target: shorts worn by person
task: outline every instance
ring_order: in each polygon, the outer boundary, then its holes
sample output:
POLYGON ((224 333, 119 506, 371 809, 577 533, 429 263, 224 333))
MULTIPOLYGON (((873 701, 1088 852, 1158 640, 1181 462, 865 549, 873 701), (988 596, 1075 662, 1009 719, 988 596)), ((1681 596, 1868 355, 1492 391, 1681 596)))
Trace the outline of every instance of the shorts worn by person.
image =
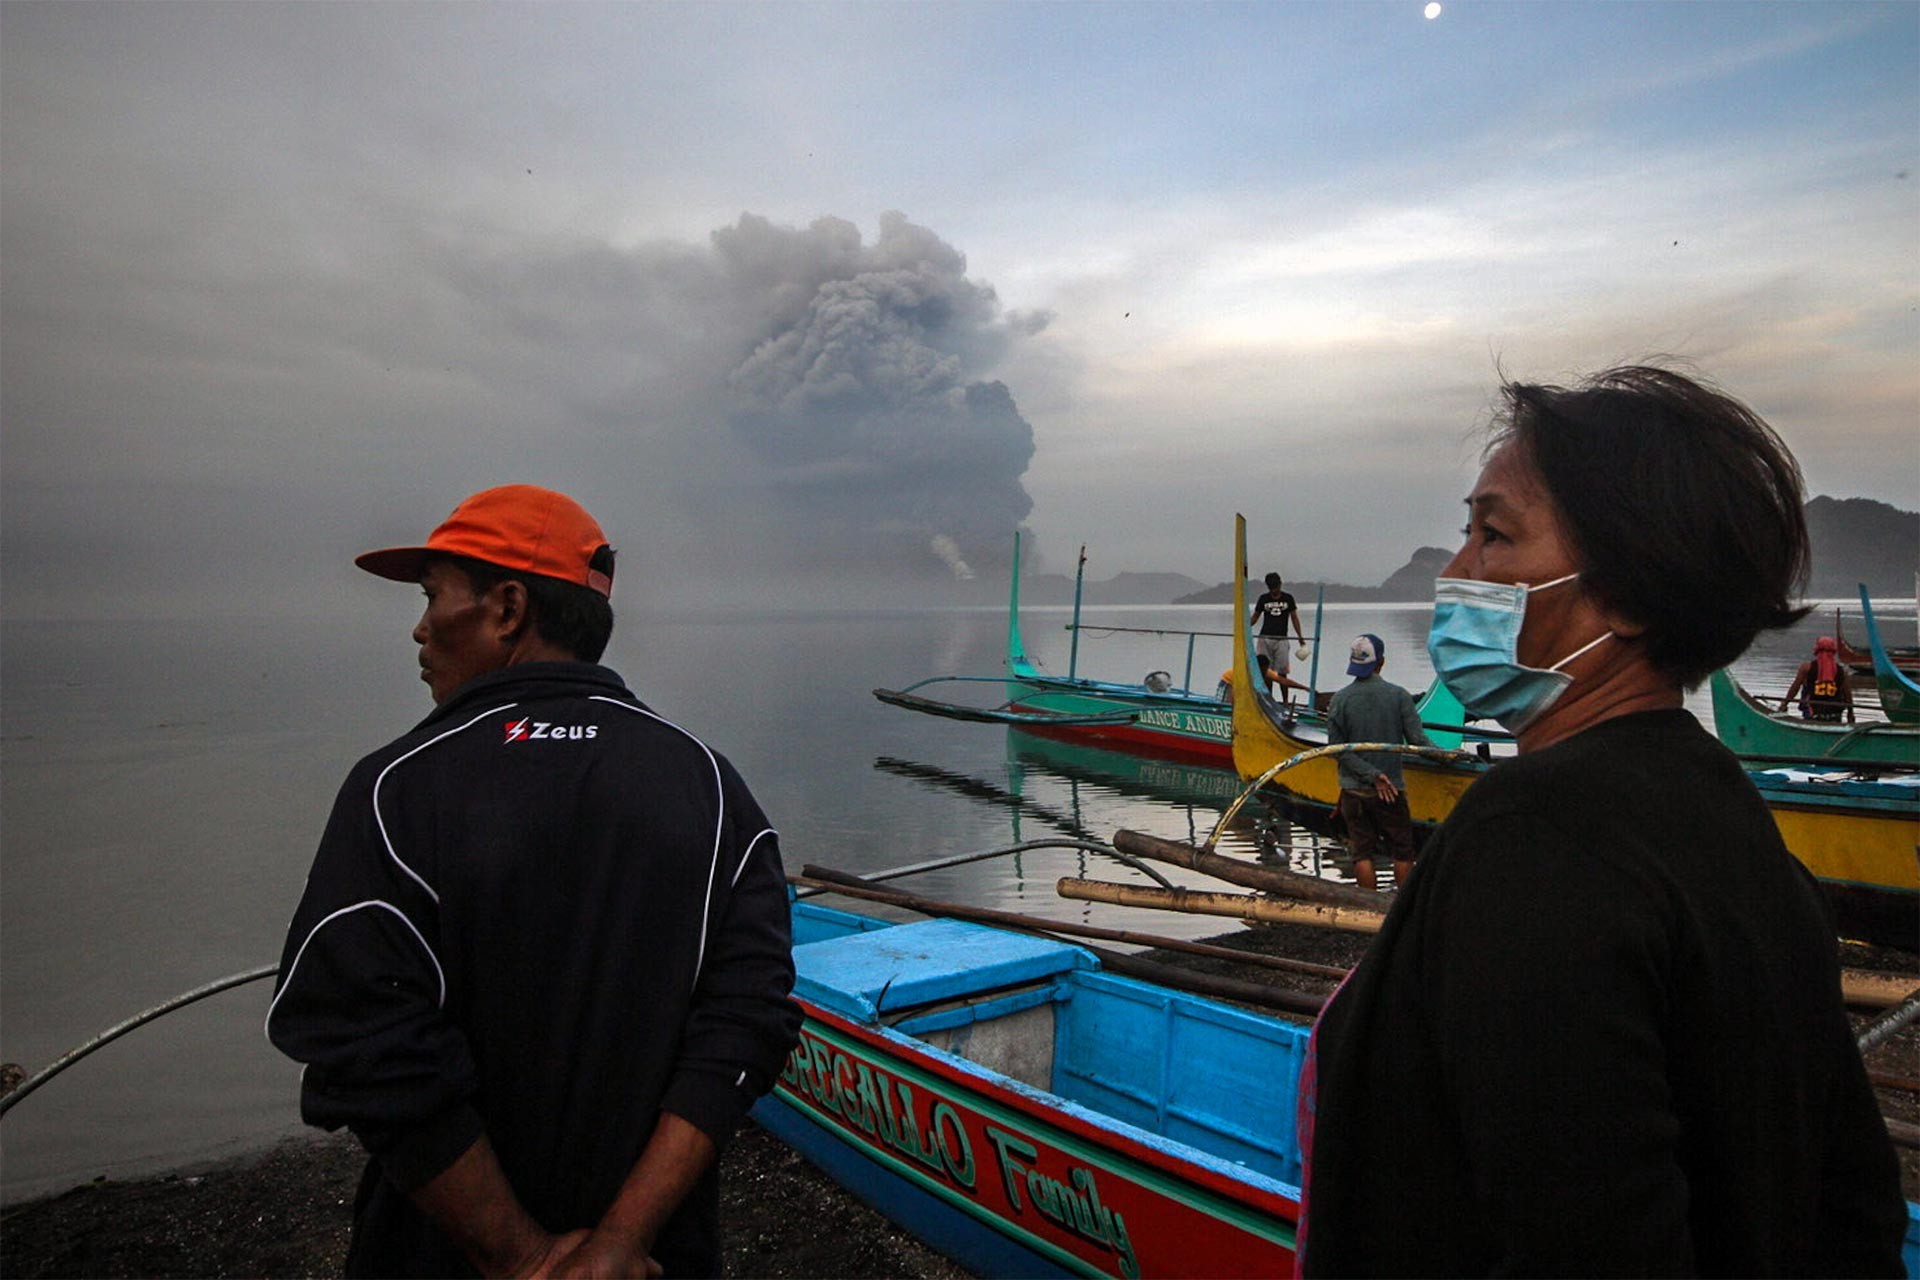
MULTIPOLYGON (((1404 884, 1416 859, 1411 818, 1403 781, 1401 755, 1391 752, 1350 752, 1337 757, 1340 812, 1347 825, 1356 880, 1363 889, 1376 889, 1375 856, 1384 848, 1393 864, 1397 884, 1404 884)), ((1347 671, 1355 680, 1335 695, 1328 713, 1328 743, 1379 742, 1431 746, 1410 693, 1381 676, 1386 651, 1381 637, 1366 632, 1353 640, 1347 671)))
POLYGON ((1438 580, 1427 651, 1468 716, 1494 719, 1516 735, 1519 754, 1473 782, 1434 837, 1352 978, 1330 999, 1313 1031, 1301 1092, 1303 1275, 1900 1275, 1906 1216, 1896 1157, 1840 1000, 1836 931, 1814 879, 1791 855, 1741 762, 1684 710, 1683 693, 1747 649, 1759 630, 1793 624, 1808 555, 1800 471, 1772 429, 1732 398, 1669 370, 1613 369, 1574 388, 1509 383, 1506 412, 1470 499, 1467 541, 1438 580))
POLYGON ((732 765, 691 734, 652 711, 598 660, 610 632, 613 555, 593 518, 564 494, 510 485, 472 496, 422 546, 369 553, 356 562, 379 576, 422 583, 428 603, 414 636, 436 709, 416 727, 358 763, 341 789, 289 931, 266 1028, 273 1044, 302 1063, 302 1118, 324 1128, 350 1127, 372 1155, 356 1199, 348 1275, 498 1275, 558 1266, 616 1274, 718 1274, 716 1153, 755 1098, 770 1087, 797 1035, 787 901, 775 833, 732 765))

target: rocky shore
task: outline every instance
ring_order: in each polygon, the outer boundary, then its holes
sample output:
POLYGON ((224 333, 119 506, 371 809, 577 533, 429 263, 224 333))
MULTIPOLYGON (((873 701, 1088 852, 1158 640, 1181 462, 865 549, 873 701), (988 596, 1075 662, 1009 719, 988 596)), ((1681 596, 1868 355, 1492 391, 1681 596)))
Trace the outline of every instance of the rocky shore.
MULTIPOLYGON (((58 1195, 7 1209, 0 1217, 0 1275, 26 1280, 31 1277, 313 1276, 338 1274, 347 1239, 350 1205, 363 1159, 351 1139, 314 1137, 211 1167, 134 1182, 97 1181, 58 1195)), ((721 1166, 726 1274, 736 1277, 903 1277, 947 1280, 968 1274, 837 1187, 784 1145, 750 1126, 730 1146, 721 1166)), ((1294 926, 1246 928, 1211 940, 1220 946, 1343 966, 1357 962, 1368 938, 1294 926)), ((1885 1114, 1909 1125, 1920 1123, 1920 1093, 1912 1076, 1920 1055, 1920 1026, 1911 1026, 1867 1055, 1885 1114)), ((1171 954, 1155 957, 1203 971, 1325 993, 1326 981, 1285 972, 1171 954)), ((1842 959, 1849 966, 1913 975, 1920 961, 1907 953, 1845 944, 1842 959)), ((1901 1148, 1904 1194, 1920 1200, 1920 1150, 1901 1148)), ((1856 1028, 1871 1022, 1871 1014, 1855 1013, 1856 1028)))
MULTIPOLYGON (((0 1218, 0 1273, 14 1280, 38 1277, 297 1277, 338 1275, 346 1255, 352 1198, 365 1158, 351 1138, 318 1136, 284 1142, 264 1152, 188 1173, 124 1182, 102 1180, 5 1211, 0 1218)), ((750 1125, 730 1145, 721 1167, 726 1275, 737 1277, 835 1277, 957 1280, 968 1273, 906 1234, 825 1178, 783 1144, 750 1125)))

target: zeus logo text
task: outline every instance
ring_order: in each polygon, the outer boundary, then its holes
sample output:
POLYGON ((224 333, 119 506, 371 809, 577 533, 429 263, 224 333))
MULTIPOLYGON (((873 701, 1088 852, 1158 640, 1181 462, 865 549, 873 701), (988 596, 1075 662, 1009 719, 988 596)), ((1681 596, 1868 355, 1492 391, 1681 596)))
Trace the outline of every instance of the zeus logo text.
POLYGON ((516 721, 510 721, 505 724, 505 743, 511 743, 524 740, 580 740, 596 738, 598 725, 579 726, 554 725, 548 722, 535 721, 527 717, 516 721))

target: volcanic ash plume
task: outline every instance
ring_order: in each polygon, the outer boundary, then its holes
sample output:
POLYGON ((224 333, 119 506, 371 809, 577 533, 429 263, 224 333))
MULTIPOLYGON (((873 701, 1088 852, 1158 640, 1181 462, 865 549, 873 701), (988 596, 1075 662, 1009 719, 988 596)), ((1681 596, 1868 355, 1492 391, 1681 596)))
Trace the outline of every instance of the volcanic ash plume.
POLYGON ((957 580, 968 581, 973 580, 976 576, 973 570, 961 556, 958 545, 952 538, 944 534, 939 534, 932 539, 930 545, 932 551, 950 568, 957 580))
POLYGON ((781 228, 751 214, 713 237, 733 286, 759 300, 767 315, 763 335, 727 378, 730 425, 773 473, 775 500, 824 544, 806 552, 859 559, 878 567, 929 568, 928 549, 960 579, 973 576, 967 560, 993 559, 1033 505, 1020 480, 1033 454, 1033 433, 1004 384, 981 378, 1011 342, 1044 326, 1044 317, 1003 314, 992 288, 966 279, 964 256, 931 232, 894 213, 883 216, 877 241, 865 246, 856 227, 838 218, 822 218, 804 230, 781 228))

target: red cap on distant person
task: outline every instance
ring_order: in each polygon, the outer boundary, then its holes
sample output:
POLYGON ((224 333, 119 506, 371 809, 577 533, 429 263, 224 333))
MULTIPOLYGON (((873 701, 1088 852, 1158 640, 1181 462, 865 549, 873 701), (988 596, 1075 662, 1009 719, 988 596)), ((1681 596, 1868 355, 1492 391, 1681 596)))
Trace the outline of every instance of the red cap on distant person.
POLYGON ((431 553, 467 557, 509 569, 524 571, 583 586, 611 598, 614 555, 600 526, 582 506, 563 493, 532 485, 517 484, 490 488, 465 499, 429 536, 424 546, 376 550, 356 557, 355 564, 370 573, 396 581, 417 582, 431 553))

